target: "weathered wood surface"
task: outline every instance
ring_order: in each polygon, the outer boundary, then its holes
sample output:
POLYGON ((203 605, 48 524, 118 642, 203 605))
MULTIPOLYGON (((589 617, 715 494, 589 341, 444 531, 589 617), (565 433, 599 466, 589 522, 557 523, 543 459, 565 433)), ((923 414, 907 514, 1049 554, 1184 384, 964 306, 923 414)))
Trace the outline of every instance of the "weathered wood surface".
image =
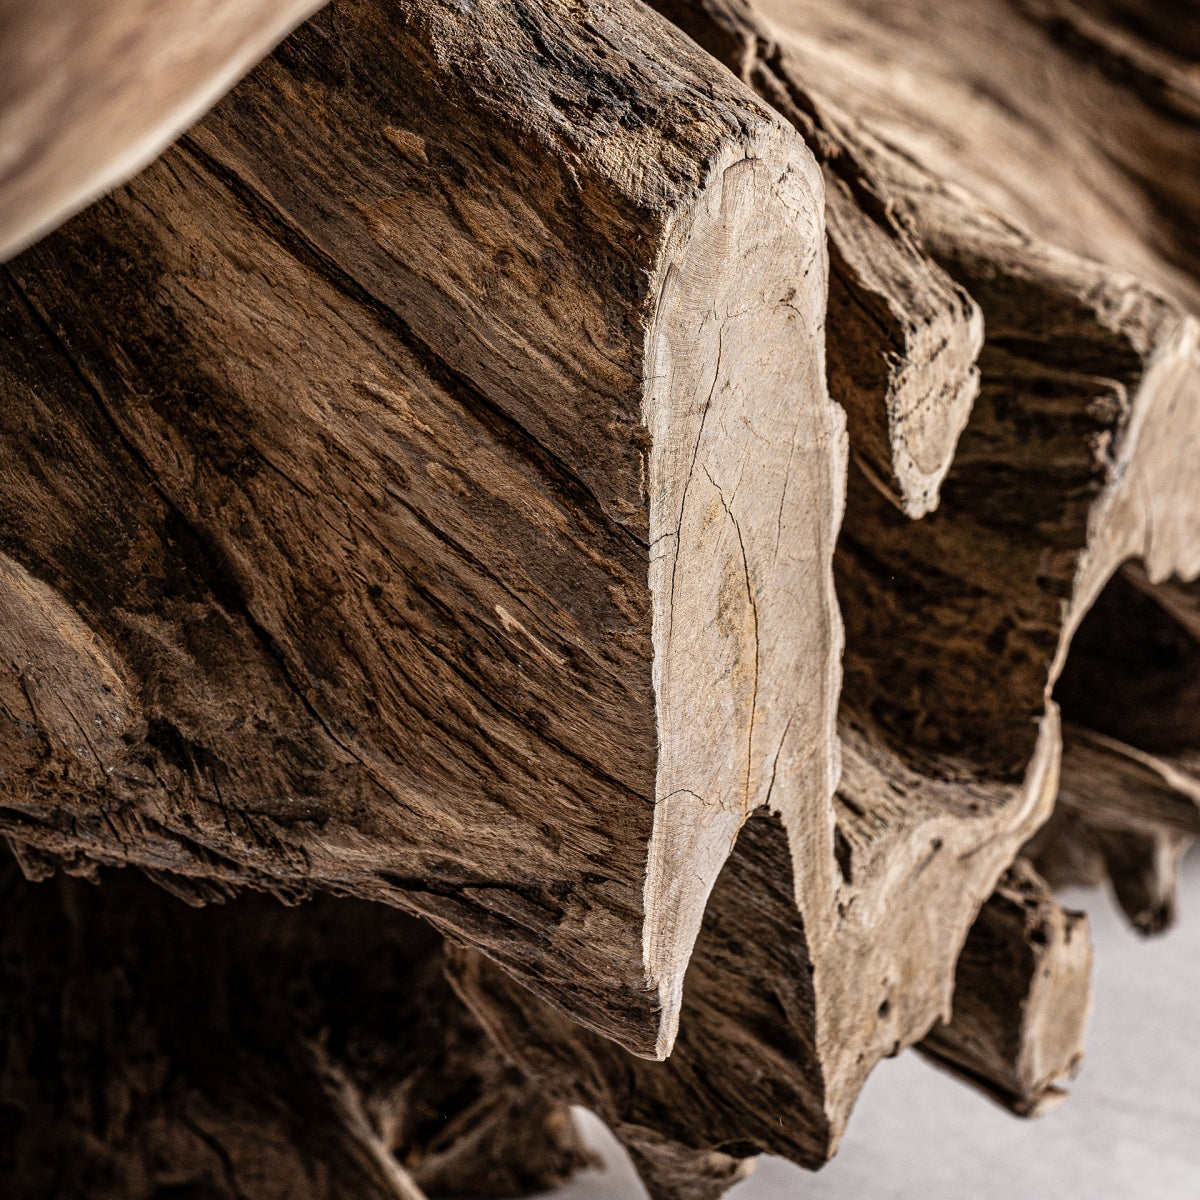
POLYGON ((254 895, 196 912, 130 871, 104 871, 99 889, 62 876, 40 884, 27 883, 5 851, 0 876, 6 920, 0 939, 0 1163, 6 1194, 28 1200, 161 1200, 165 1195, 220 1200, 416 1200, 428 1196, 513 1196, 554 1188, 589 1160, 565 1108, 545 1098, 500 1058, 441 976, 441 939, 424 924, 387 907, 325 897, 293 909, 254 895))
MULTIPOLYGON (((1119 269, 1076 257, 1070 249, 1138 270, 1189 306, 1195 293, 1177 237, 1195 192, 1148 193, 1158 175, 1132 166, 1132 156, 1172 143, 1185 163, 1194 152, 1193 128, 1177 89, 1164 108, 1144 72, 1122 75, 1092 40, 1092 58, 1064 24, 1032 18, 1030 7, 966 3, 941 26, 918 4, 893 6, 886 15, 862 5, 683 3, 663 9, 766 96, 813 142, 826 173, 831 246, 840 244, 834 196, 871 217, 883 213, 962 287, 984 314, 989 339, 982 352, 983 390, 944 487, 943 508, 914 529, 887 510, 895 495, 876 453, 867 455, 860 407, 849 397, 852 469, 848 513, 837 565, 848 623, 847 694, 851 709, 871 712, 901 748, 919 745, 965 758, 988 774, 1023 771, 1049 685, 1062 667, 1074 628, 1121 561, 1149 554, 1153 579, 1195 575, 1198 357, 1196 320, 1119 269), (1119 239, 1083 216, 1115 199, 1125 221, 1119 239), (1069 119, 1047 125, 1017 118, 1066 104, 1069 119), (868 188, 837 187, 834 169, 871 181, 868 188), (1128 122, 1091 122, 1094 111, 1129 112, 1128 122), (978 136, 965 140, 954 122, 969 112, 978 136), (1081 157, 1097 169, 1067 180, 1081 157), (921 92, 929 77, 936 104, 921 92), (978 54, 984 40, 998 49, 978 54)), ((829 326, 831 365, 844 339, 850 361, 867 361, 859 338, 839 327, 833 285, 829 326)), ((1165 59, 1155 70, 1176 89, 1191 85, 1165 59)), ((1135 45, 1113 25, 1104 44, 1135 45)))
POLYGON ((1059 700, 1068 721, 1057 812, 1029 849, 1050 879, 1108 874, 1132 918, 1147 930, 1168 920, 1172 870, 1195 822, 1195 666, 1200 533, 1200 303, 1196 241, 1199 106, 1187 29, 1175 40, 1136 1, 969 0, 961 5, 661 0, 657 8, 702 47, 630 0, 580 5, 334 0, 145 174, 12 263, 3 310, 0 550, 1 823, 29 873, 130 861, 194 900, 253 885, 295 900, 316 889, 408 907, 450 936, 453 984, 491 1039, 557 1102, 587 1103, 612 1124, 656 1199, 718 1197, 765 1150, 815 1168, 834 1152, 864 1078, 880 1057, 918 1042, 1020 1112, 1044 1109, 1077 1055, 1086 1011, 1087 937, 1023 865, 1003 873, 1051 813, 1060 776, 1059 700), (1143 627, 1170 662, 1116 635, 1139 595, 1155 610, 1143 627))
POLYGON ((1196 574, 1198 497, 1191 482, 1200 466, 1197 324, 1121 278, 1045 249, 980 239, 955 247, 953 264, 973 285, 988 322, 989 342, 981 358, 982 388, 936 513, 914 526, 893 519, 868 483, 852 480, 839 560, 839 586, 881 601, 848 607, 847 694, 864 696, 874 715, 900 739, 977 759, 996 772, 1020 768, 1033 741, 1033 724, 1065 659, 1073 631, 1111 573, 1127 558, 1142 557, 1156 578, 1196 574), (880 650, 873 660, 859 659, 854 647, 865 643, 880 650))
MULTIPOLYGON (((1063 193, 1078 213, 1147 185, 1128 157, 1144 148, 1125 126, 1101 130, 1097 150, 1086 115, 1105 104, 1134 110, 1134 126, 1190 153, 1190 125, 1177 111, 1162 113, 1138 80, 1105 75, 1099 63, 1047 44, 1044 24, 990 12, 985 4, 959 6, 949 26, 967 36, 971 60, 993 75, 995 88, 977 88, 962 44, 941 32, 922 40, 929 21, 894 6, 885 17, 865 6, 664 4, 664 10, 780 108, 817 145, 832 198, 831 162, 869 176, 872 192, 856 196, 860 209, 890 214, 982 311, 988 339, 979 356, 983 385, 942 487, 941 507, 916 525, 895 513, 895 484, 887 484, 878 453, 868 455, 849 399, 852 465, 847 515, 836 563, 847 628, 845 713, 867 713, 901 755, 925 752, 956 760, 959 778, 997 781, 1026 771, 1038 726, 1076 626, 1121 562, 1142 557, 1153 580, 1197 574, 1200 361, 1195 318, 1120 269, 1131 266, 1189 307, 1194 293, 1182 248, 1162 231, 1178 228, 1177 214, 1125 211, 1127 225, 1116 248, 1083 222, 1095 239, 1059 237, 1063 193), (951 125, 962 101, 981 122, 1008 121, 1002 98, 1021 87, 1023 112, 1042 104, 1050 112, 1078 80, 1083 98, 1071 120, 1039 132, 1057 146, 1038 155, 1012 130, 963 142, 951 125), (1076 185, 1058 177, 1058 194, 1040 193, 1045 153, 1056 171, 1074 169, 1077 142, 1094 160, 1128 137, 1128 153, 1076 185), (944 90, 936 114, 919 93, 927 70, 944 90), (985 37, 1006 50, 983 57, 974 51, 985 37), (988 186, 989 172, 1002 176, 1008 193, 988 186)), ((904 840, 906 803, 865 809, 862 824, 904 840)), ((1044 802, 1034 817, 1013 807, 1009 835, 1034 829, 1050 809, 1044 802)), ((855 814, 840 803, 837 807, 841 839, 855 814)), ((830 245, 838 245, 838 223, 829 200, 830 245)), ((830 343, 840 336, 831 292, 830 343)), ((850 358, 862 362, 862 347, 849 334, 850 358)), ((872 1024, 860 1016, 852 1043, 872 1024)))
POLYGON ((817 157, 824 173, 831 268, 827 323, 830 390, 849 416, 853 459, 909 516, 920 517, 937 505, 938 490, 979 386, 976 362, 983 336, 979 306, 926 255, 903 212, 898 210, 854 145, 843 115, 779 58, 772 27, 749 5, 731 0, 655 0, 655 6, 754 88, 797 128, 817 157))
POLYGON ((196 875, 216 873, 286 889, 321 887, 404 903, 494 955, 561 1006, 644 1054, 670 1048, 683 973, 709 889, 748 810, 770 798, 802 837, 829 837, 840 629, 829 566, 845 467, 840 413, 825 397, 820 339, 825 279, 819 172, 794 132, 665 22, 626 4, 522 13, 496 3, 484 23, 449 6, 342 3, 312 21, 155 166, 12 263, 4 351, 10 428, 3 535, 10 591, 24 623, 9 625, 12 744, 22 766, 4 779, 4 826, 23 840, 196 875))
POLYGON ((0 259, 8 257, 147 164, 324 0, 5 0, 0 5, 0 247, 0 259))
MULTIPOLYGON (((845 712, 869 714, 876 739, 919 765, 923 753, 954 762, 959 778, 996 782, 1026 773, 1054 712, 1049 698, 1078 624, 1113 571, 1128 558, 1143 558, 1152 579, 1196 574, 1200 464, 1200 363, 1196 320, 1120 271, 1074 256, 1019 227, 922 163, 916 149, 901 156, 854 116, 841 125, 891 201, 908 215, 923 247, 980 306, 988 336, 979 359, 982 386, 942 487, 939 509, 918 522, 906 521, 856 458, 850 474, 847 511, 835 564, 847 628, 845 712)), ((998 810, 993 839, 1033 831, 1050 810, 1046 800, 1039 808, 998 810)), ((868 808, 864 821, 904 836, 904 797, 890 807, 868 808)), ((814 86, 821 67, 814 56, 800 82, 814 86)), ((886 857, 875 868, 886 875, 886 857)))
POLYGON ((1026 859, 1017 859, 983 908, 963 948, 956 969, 953 1019, 935 1028, 919 1047, 930 1058, 976 1083, 1020 1116, 1040 1116, 1058 1106, 1067 1097, 1061 1083, 1077 1074, 1083 1057, 1084 1036, 1090 1014, 1092 953, 1086 915, 1062 909, 1026 859))

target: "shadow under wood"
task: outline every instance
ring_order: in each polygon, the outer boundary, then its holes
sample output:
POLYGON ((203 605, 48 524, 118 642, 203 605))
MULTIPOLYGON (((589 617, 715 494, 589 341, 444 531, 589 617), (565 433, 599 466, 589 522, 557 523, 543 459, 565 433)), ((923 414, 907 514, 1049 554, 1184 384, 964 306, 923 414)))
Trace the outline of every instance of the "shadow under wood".
POLYGON ((1200 586, 1169 579, 1155 584, 1138 563, 1128 563, 1112 578, 1080 626, 1055 691, 1065 719, 1063 777, 1053 821, 1031 842, 1030 852, 1054 886, 1094 885, 1108 879, 1123 911, 1137 930, 1148 935, 1168 928, 1175 918, 1178 871, 1183 855, 1200 832, 1200 586))
POLYGON ((327 897, 291 909, 266 896, 247 895, 204 909, 189 908, 130 869, 103 873, 100 887, 62 876, 38 884, 26 881, 7 852, 0 863, 0 894, 6 915, 0 946, 0 1168, 6 1194, 21 1200, 344 1200, 419 1200, 424 1195, 513 1196, 555 1187, 589 1161, 565 1107, 546 1099, 500 1058, 442 977, 442 940, 431 928, 384 905, 327 897))

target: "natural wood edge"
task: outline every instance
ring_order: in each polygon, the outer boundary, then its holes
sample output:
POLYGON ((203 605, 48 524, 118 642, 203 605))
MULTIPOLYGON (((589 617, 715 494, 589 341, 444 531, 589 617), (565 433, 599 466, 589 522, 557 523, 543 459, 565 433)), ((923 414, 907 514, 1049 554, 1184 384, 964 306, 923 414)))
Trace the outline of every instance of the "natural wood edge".
POLYGON ((712 887, 749 812, 764 803, 778 811, 798 842, 831 850, 807 862, 804 875, 830 877, 832 840, 829 804, 840 770, 835 729, 843 632, 830 568, 845 488, 846 418, 825 392, 822 334, 827 281, 821 176, 791 131, 770 129, 716 163, 703 194, 665 237, 654 322, 647 334, 647 426, 649 430, 650 573, 659 749, 655 815, 645 885, 645 962, 664 1009, 658 1053, 668 1053, 677 1029, 684 974, 712 887))
POLYGON ((1090 1014, 1092 953, 1086 915, 1062 910, 1027 860, 1018 858, 978 915, 959 957, 955 975, 953 1013, 949 1022, 936 1026, 919 1047, 925 1055, 978 1086, 1019 1116, 1040 1116, 1058 1106, 1066 1096, 1060 1082, 1075 1076, 1082 1061, 1084 1036, 1090 1014))

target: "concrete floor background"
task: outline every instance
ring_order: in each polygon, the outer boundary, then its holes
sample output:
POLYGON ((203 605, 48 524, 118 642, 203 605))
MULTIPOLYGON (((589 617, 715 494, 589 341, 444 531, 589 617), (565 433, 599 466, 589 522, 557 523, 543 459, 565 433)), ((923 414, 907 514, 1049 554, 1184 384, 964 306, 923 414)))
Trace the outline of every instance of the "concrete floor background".
MULTIPOLYGON (((1178 927, 1163 937, 1143 941, 1123 923, 1106 892, 1074 892, 1062 897, 1063 904, 1090 912, 1096 953, 1094 1010, 1083 1069, 1061 1109, 1035 1122, 1020 1121, 910 1052, 880 1064, 867 1084, 836 1159, 815 1176, 778 1159, 761 1159, 755 1175, 729 1192, 729 1200, 1161 1200, 1200 1200, 1200 858, 1193 855, 1186 866, 1178 927)), ((645 1195, 620 1147, 596 1118, 581 1114, 588 1139, 607 1161, 604 1172, 587 1172, 569 1186, 549 1194, 555 1200, 638 1200, 645 1195)))

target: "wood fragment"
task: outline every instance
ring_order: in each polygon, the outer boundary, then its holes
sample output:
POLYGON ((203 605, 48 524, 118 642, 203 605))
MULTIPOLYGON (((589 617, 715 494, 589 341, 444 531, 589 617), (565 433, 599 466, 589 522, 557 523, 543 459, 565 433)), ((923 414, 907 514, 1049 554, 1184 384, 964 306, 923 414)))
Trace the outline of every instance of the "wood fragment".
POLYGON ((1086 915, 1062 909, 1027 860, 1018 857, 981 911, 961 952, 956 970, 953 1018, 935 1027, 919 1047, 923 1054, 983 1088, 1019 1116, 1040 1116, 1058 1106, 1067 1096, 1060 1083, 1075 1076, 1082 1062, 1084 1036, 1091 1008, 1092 951, 1086 915))
POLYGON ((1160 933, 1174 922, 1179 868, 1184 853, 1200 833, 1200 724, 1196 716, 1200 687, 1200 632, 1195 619, 1197 587, 1169 580, 1155 585, 1138 565, 1131 562, 1113 578, 1080 626, 1057 690, 1072 721, 1066 730, 1062 783, 1055 822, 1035 838, 1030 850, 1055 885, 1111 883, 1121 908, 1141 933, 1160 933))

